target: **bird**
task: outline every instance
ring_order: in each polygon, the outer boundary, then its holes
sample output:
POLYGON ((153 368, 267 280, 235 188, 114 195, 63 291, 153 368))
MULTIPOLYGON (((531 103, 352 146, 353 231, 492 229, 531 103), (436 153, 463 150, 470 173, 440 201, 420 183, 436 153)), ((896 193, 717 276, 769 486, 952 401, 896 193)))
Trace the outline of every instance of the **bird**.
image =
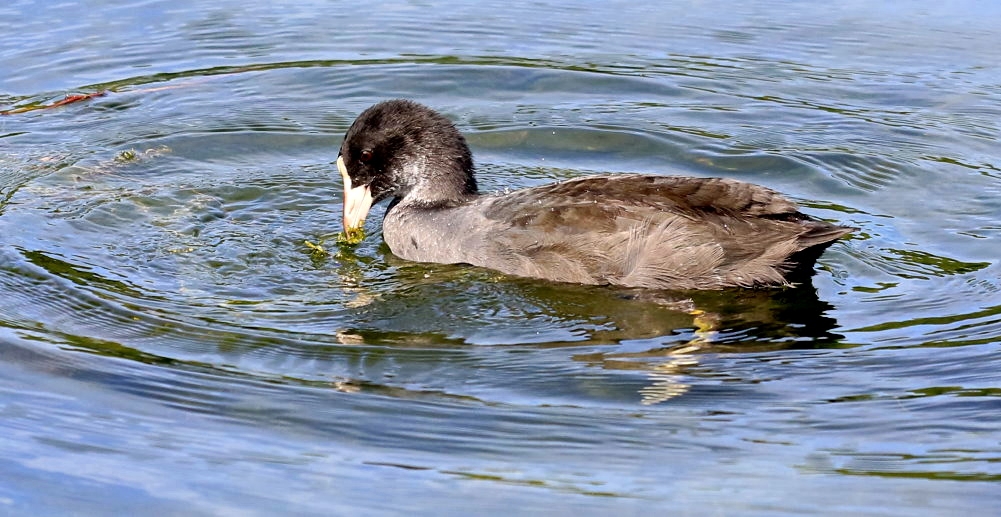
POLYGON ((767 187, 729 178, 627 173, 589 175, 549 184, 498 193, 482 193, 478 190, 472 155, 464 137, 449 119, 423 104, 403 98, 379 102, 359 114, 346 132, 335 164, 343 179, 343 223, 345 232, 359 232, 373 204, 391 199, 382 221, 382 237, 394 255, 412 262, 473 265, 516 276, 571 283, 671 290, 718 290, 730 288, 763 288, 795 285, 794 279, 813 274, 814 263, 826 247, 856 229, 825 222, 801 213, 793 201, 767 187))

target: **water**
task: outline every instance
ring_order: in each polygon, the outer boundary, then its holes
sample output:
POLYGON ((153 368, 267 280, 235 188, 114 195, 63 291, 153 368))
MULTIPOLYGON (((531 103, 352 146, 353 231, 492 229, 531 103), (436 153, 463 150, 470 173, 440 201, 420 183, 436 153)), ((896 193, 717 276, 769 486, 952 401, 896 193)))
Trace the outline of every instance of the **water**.
POLYGON ((53 3, 14 0, 0 7, 0 110, 41 106, 75 93, 108 93, 79 103, 0 116, 0 511, 10 515, 157 514, 161 515, 386 514, 647 514, 654 511, 683 515, 985 515, 1001 504, 1001 267, 998 263, 1001 211, 999 6, 984 2, 750 2, 607 3, 377 2, 368 4, 156 1, 53 3), (812 287, 717 293, 640 293, 516 279, 469 267, 410 264, 394 258, 380 241, 377 212, 361 247, 326 257, 311 254, 302 241, 329 239, 339 229, 340 181, 333 164, 343 131, 365 106, 392 96, 418 99, 449 115, 469 138, 485 189, 513 189, 596 172, 679 173, 747 179, 788 193, 814 215, 861 228, 822 256, 812 287))

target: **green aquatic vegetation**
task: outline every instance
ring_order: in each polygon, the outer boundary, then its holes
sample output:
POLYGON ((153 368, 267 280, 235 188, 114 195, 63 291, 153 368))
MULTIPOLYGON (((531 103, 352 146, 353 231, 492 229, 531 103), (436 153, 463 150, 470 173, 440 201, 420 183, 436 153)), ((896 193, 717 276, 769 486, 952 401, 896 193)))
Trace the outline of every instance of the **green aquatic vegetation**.
POLYGON ((322 244, 322 240, 319 241, 319 243, 314 243, 309 240, 304 240, 304 244, 309 250, 310 257, 314 259, 320 259, 325 258, 329 256, 329 252, 324 248, 322 244))
POLYGON ((118 155, 115 156, 114 161, 118 163, 127 163, 131 162, 138 161, 140 155, 137 151, 133 149, 121 151, 118 155))
MULTIPOLYGON (((341 256, 341 251, 349 251, 344 249, 353 247, 360 243, 365 237, 364 228, 358 228, 352 230, 339 232, 334 238, 334 242, 341 250, 337 252, 337 256, 341 256)), ((304 240, 303 243, 309 251, 311 258, 316 259, 321 259, 329 257, 331 253, 328 249, 324 247, 325 238, 318 238, 315 242, 308 240, 304 240)))
POLYGON ((356 228, 347 229, 337 234, 336 241, 338 245, 348 245, 353 246, 358 244, 364 240, 365 236, 365 232, 363 227, 356 228))
POLYGON ((170 153, 171 149, 164 145, 156 147, 144 150, 145 151, 138 151, 135 149, 129 149, 121 151, 114 157, 113 162, 115 164, 126 164, 135 163, 147 159, 156 157, 165 154, 170 153))

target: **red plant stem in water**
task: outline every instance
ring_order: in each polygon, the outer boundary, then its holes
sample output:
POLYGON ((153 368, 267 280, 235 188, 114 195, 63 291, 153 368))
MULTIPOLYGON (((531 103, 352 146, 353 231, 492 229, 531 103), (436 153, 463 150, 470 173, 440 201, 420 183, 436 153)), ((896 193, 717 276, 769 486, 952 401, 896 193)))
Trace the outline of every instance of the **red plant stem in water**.
POLYGON ((28 112, 36 110, 53 108, 70 104, 106 95, 107 91, 99 91, 94 93, 84 94, 79 94, 67 95, 65 98, 50 104, 44 105, 27 106, 4 111, 0 111, 0 115, 8 115, 28 112))

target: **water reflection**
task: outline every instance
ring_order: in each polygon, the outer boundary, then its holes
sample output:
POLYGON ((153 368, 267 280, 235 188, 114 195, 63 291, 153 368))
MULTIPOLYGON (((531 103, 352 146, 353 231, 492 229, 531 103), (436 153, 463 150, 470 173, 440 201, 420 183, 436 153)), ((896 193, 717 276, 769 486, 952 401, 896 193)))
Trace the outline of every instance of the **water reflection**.
MULTIPOLYGON (((443 366, 454 359, 448 350, 465 351, 471 345, 511 345, 570 350, 562 359, 609 371, 646 371, 652 384, 638 388, 644 403, 662 402, 685 393, 687 369, 698 364, 698 355, 734 352, 756 352, 830 346, 840 342, 835 320, 826 314, 832 307, 819 299, 812 285, 781 289, 713 292, 662 292, 556 284, 508 277, 473 267, 408 264, 386 255, 386 262, 395 266, 380 273, 381 281, 367 285, 361 260, 351 255, 335 256, 331 265, 338 273, 344 301, 334 313, 318 304, 306 320, 312 329, 328 328, 327 332, 288 332, 299 325, 296 313, 268 305, 239 303, 220 313, 222 321, 208 314, 196 317, 164 311, 175 295, 148 293, 136 286, 44 252, 23 250, 23 258, 42 273, 38 282, 70 281, 52 285, 54 294, 36 298, 40 310, 61 311, 74 306, 78 317, 57 340, 79 350, 151 364, 207 365, 224 358, 250 360, 258 374, 309 383, 327 377, 337 390, 395 393, 395 362, 415 360, 409 349, 443 366), (285 354, 289 360, 317 363, 317 372, 292 375, 267 367, 268 358, 285 354), (159 335, 170 339, 146 350, 127 344, 160 342, 159 335), (198 346, 208 336, 218 345, 212 349, 198 346), (583 346, 590 352, 572 352, 583 346)), ((7 325, 22 326, 15 312, 7 325)))

